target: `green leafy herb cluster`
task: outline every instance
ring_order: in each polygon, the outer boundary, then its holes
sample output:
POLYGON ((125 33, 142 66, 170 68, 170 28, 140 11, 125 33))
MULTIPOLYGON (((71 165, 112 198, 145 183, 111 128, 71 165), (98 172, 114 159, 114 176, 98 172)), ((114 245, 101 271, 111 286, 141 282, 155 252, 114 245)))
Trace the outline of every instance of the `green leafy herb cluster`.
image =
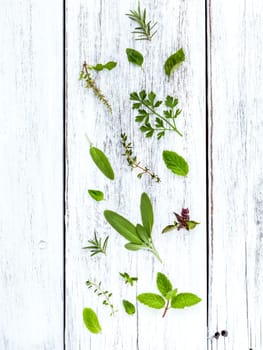
POLYGON ((121 235, 129 242, 125 246, 126 249, 133 251, 137 251, 143 249, 150 251, 161 262, 162 262, 160 257, 153 243, 152 236, 151 237, 154 219, 153 208, 150 199, 146 193, 141 194, 140 212, 141 210, 142 225, 140 224, 134 225, 124 217, 113 211, 107 210, 104 211, 104 216, 108 223, 121 235))
POLYGON ((109 237, 108 235, 102 243, 102 238, 98 238, 97 235, 96 230, 94 233, 94 238, 89 240, 88 239, 89 246, 83 247, 83 249, 85 249, 90 250, 91 254, 90 256, 92 257, 93 256, 101 253, 106 255, 106 251, 108 243, 109 237))
POLYGON ((174 213, 174 214, 176 217, 177 221, 175 220, 173 224, 166 226, 162 231, 162 233, 165 233, 170 231, 176 229, 179 231, 181 229, 185 229, 188 231, 194 229, 199 223, 190 219, 189 213, 189 209, 187 208, 183 208, 180 216, 178 213, 174 213))
POLYGON ((156 34, 157 30, 153 31, 157 24, 156 22, 152 24, 152 20, 147 22, 146 17, 146 8, 142 11, 140 7, 140 2, 138 2, 138 7, 137 11, 135 10, 130 10, 130 11, 127 15, 130 19, 136 23, 137 27, 135 27, 135 29, 132 33, 136 35, 136 40, 147 40, 151 41, 151 40, 155 34, 156 34))
POLYGON ((86 280, 86 284, 91 290, 91 287, 98 296, 103 296, 104 298, 102 304, 106 306, 109 306, 111 310, 110 316, 114 315, 117 311, 114 307, 113 303, 111 301, 112 293, 106 290, 103 290, 101 286, 101 282, 98 283, 98 284, 88 280, 87 282, 86 280))
POLYGON ((178 294, 176 289, 174 289, 170 281, 167 276, 159 272, 157 276, 156 284, 157 282, 157 287, 161 295, 153 293, 143 293, 137 296, 137 300, 143 304, 149 307, 157 309, 164 309, 162 317, 165 317, 167 311, 171 308, 177 309, 181 309, 192 306, 200 302, 202 300, 194 294, 190 293, 182 293, 178 294))
POLYGON ((159 176, 152 171, 148 168, 141 165, 141 164, 137 159, 137 157, 133 155, 133 148, 131 143, 127 141, 127 136, 125 133, 121 133, 121 142, 124 149, 124 153, 122 155, 126 157, 128 165, 132 168, 136 168, 140 170, 140 172, 137 176, 140 180, 144 174, 148 174, 152 179, 159 183, 161 181, 159 176))
POLYGON ((181 109, 177 108, 178 103, 178 99, 171 96, 167 96, 165 100, 164 104, 167 108, 162 111, 162 115, 157 109, 163 104, 163 100, 156 100, 156 94, 153 92, 147 93, 144 89, 138 93, 134 92, 130 94, 130 99, 133 103, 132 108, 138 110, 138 113, 135 119, 135 121, 141 124, 140 130, 144 133, 146 137, 152 137, 156 132, 158 140, 165 136, 165 131, 173 131, 182 136, 181 132, 177 129, 176 122, 177 117, 181 114, 181 109), (154 116, 154 121, 152 120, 152 116, 154 116))
POLYGON ((132 287, 133 285, 135 284, 133 283, 138 281, 138 278, 136 277, 130 277, 130 275, 126 272, 122 273, 119 273, 121 277, 125 280, 125 284, 130 284, 132 287))

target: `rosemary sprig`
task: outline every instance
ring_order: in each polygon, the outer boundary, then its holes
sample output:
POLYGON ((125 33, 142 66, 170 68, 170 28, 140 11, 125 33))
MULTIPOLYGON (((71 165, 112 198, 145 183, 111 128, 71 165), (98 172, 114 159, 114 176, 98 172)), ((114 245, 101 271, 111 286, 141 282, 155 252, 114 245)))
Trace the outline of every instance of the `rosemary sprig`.
POLYGON ((106 255, 106 251, 109 237, 108 235, 102 244, 102 238, 98 238, 97 235, 96 230, 94 233, 94 238, 87 241, 90 243, 90 246, 83 247, 83 249, 87 249, 90 250, 91 254, 91 257, 97 254, 101 253, 106 255))
POLYGON ((110 316, 114 315, 117 311, 111 301, 112 293, 106 290, 104 291, 101 286, 101 282, 98 283, 98 284, 89 280, 85 282, 87 283, 86 284, 89 289, 94 289, 94 293, 98 295, 96 296, 103 296, 104 298, 103 302, 102 303, 103 305, 108 306, 112 309, 111 310, 110 316))
POLYGON ((148 174, 152 179, 159 183, 161 181, 158 175, 151 171, 149 168, 141 166, 140 164, 141 163, 137 161, 137 157, 133 155, 133 149, 132 144, 127 141, 127 136, 125 133, 121 133, 121 141, 122 145, 124 148, 124 152, 122 155, 126 157, 128 165, 133 169, 133 168, 137 168, 140 169, 141 172, 136 176, 139 178, 141 178, 144 174, 148 174))
POLYGON ((145 133, 146 137, 152 137, 155 132, 157 132, 157 138, 158 140, 164 136, 166 131, 174 131, 181 136, 183 136, 176 126, 176 119, 181 113, 181 109, 176 108, 178 104, 178 99, 168 95, 165 100, 164 103, 167 109, 163 110, 162 114, 158 113, 158 109, 163 103, 163 101, 159 100, 156 101, 156 94, 151 91, 148 95, 144 89, 138 93, 134 92, 130 94, 130 100, 134 102, 132 108, 138 110, 138 114, 134 120, 139 123, 143 123, 139 129, 144 133, 145 133), (155 117, 154 123, 151 123, 150 117, 154 115, 155 117))
POLYGON ((137 40, 147 40, 151 41, 152 37, 156 34, 157 30, 156 29, 153 33, 152 31, 157 24, 156 22, 152 24, 151 25, 152 21, 147 22, 146 19, 146 10, 145 8, 142 12, 140 6, 140 0, 138 3, 138 9, 137 11, 133 10, 129 10, 131 11, 126 15, 133 21, 138 25, 132 33, 136 35, 137 35, 136 41, 137 40))
POLYGON ((102 92, 97 86, 94 79, 92 79, 89 69, 92 69, 93 66, 89 66, 86 62, 84 62, 80 73, 79 80, 84 80, 86 84, 85 88, 90 88, 92 89, 94 93, 99 99, 106 107, 109 111, 111 114, 112 112, 112 108, 109 102, 105 96, 102 92))

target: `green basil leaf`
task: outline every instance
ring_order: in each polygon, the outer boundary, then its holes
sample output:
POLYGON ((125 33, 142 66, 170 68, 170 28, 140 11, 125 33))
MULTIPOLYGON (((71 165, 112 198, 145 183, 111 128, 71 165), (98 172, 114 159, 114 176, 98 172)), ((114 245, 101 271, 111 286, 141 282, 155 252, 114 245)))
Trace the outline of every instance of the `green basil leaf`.
POLYGON ((99 149, 95 147, 91 146, 90 149, 90 154, 92 159, 96 165, 106 177, 112 180, 114 180, 114 173, 110 163, 106 155, 99 149))
POLYGON ((172 291, 173 287, 170 281, 167 277, 167 276, 162 273, 158 272, 157 275, 157 287, 161 294, 166 298, 167 293, 171 291, 172 291))
POLYGON ((121 235, 129 241, 134 243, 136 244, 140 244, 143 242, 138 238, 135 226, 125 218, 118 214, 114 212, 109 210, 105 210, 104 212, 104 216, 108 223, 121 235))
POLYGON ((168 76, 170 78, 173 72, 182 64, 185 59, 185 55, 183 49, 181 48, 175 53, 170 56, 166 61, 164 66, 165 72, 168 76))
POLYGON ((110 61, 105 64, 98 64, 94 66, 89 66, 89 69, 94 69, 92 70, 100 71, 104 69, 111 70, 116 67, 117 63, 118 62, 110 61))
POLYGON ((190 230, 195 228, 198 224, 201 224, 199 222, 191 221, 186 221, 187 224, 189 229, 190 229, 190 230))
POLYGON ((137 300, 143 304, 149 307, 157 309, 162 309, 165 305, 165 301, 162 296, 152 293, 143 293, 137 296, 137 300))
POLYGON ((171 307, 173 308, 177 308, 181 309, 186 307, 190 307, 200 302, 201 300, 197 295, 190 293, 181 293, 179 294, 171 300, 171 307))
POLYGON ((145 247, 143 245, 130 242, 130 243, 125 244, 125 248, 128 250, 133 251, 137 251, 145 247))
POLYGON ((163 152, 163 159, 168 169, 172 171, 174 173, 180 176, 185 176, 187 175, 189 170, 188 165, 184 158, 177 154, 176 152, 166 150, 164 151, 163 152))
POLYGON ((141 67, 144 61, 144 57, 143 56, 139 51, 129 48, 128 49, 127 47, 126 52, 127 55, 128 61, 141 67))
POLYGON ((127 314, 132 315, 134 314, 136 310, 134 305, 130 302, 128 300, 124 300, 122 301, 123 305, 123 306, 127 314))
POLYGON ((165 227, 162 231, 162 233, 166 233, 173 230, 177 228, 178 224, 174 225, 169 225, 165 227))
POLYGON ((84 308, 83 311, 83 320, 85 325, 90 332, 96 334, 100 333, 102 329, 101 328, 98 318, 95 312, 90 308, 84 308))
POLYGON ((97 190, 93 190, 89 189, 88 192, 91 197, 95 200, 98 201, 102 201, 104 198, 104 193, 101 191, 97 190))
POLYGON ((151 234, 154 221, 154 217, 152 205, 150 199, 146 193, 142 193, 141 198, 140 207, 142 222, 145 229, 149 237, 151 237, 151 234))

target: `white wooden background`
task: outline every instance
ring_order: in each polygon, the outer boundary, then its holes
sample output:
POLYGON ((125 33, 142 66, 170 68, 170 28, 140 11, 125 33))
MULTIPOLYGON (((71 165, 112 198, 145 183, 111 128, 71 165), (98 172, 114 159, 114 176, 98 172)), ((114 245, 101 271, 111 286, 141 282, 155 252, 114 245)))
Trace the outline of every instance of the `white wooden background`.
POLYGON ((263 4, 261 0, 204 1, 188 0, 142 1, 150 17, 158 22, 158 32, 151 42, 135 42, 130 32, 134 26, 124 14, 137 6, 137 1, 103 0, 67 0, 64 8, 63 1, 1 0, 0 23, 0 153, 1 165, 0 188, 0 240, 1 244, 0 267, 0 350, 33 350, 37 349, 146 350, 263 350, 263 204, 262 151, 263 98, 262 94, 263 72, 262 58, 263 46, 263 4), (143 88, 156 91, 161 99, 170 94, 178 96, 183 111, 178 122, 183 138, 172 133, 160 141, 145 139, 134 122, 134 116, 129 99, 129 93, 143 88), (135 221, 139 219, 139 199, 144 190, 153 200, 155 214, 154 240, 164 261, 162 265, 146 252, 128 252, 123 248, 124 240, 105 223, 102 213, 105 208, 115 210, 135 221), (202 297, 203 302, 188 310, 170 310, 165 319, 161 319, 161 312, 139 305, 136 316, 126 316, 120 301, 125 298, 135 303, 137 293, 156 290, 155 279, 157 271, 165 272, 181 291, 191 291, 202 297), (114 106, 110 116, 90 91, 85 90, 78 80, 79 71, 84 60, 91 64, 116 60, 119 64, 113 71, 100 73, 95 80, 114 106), (135 153, 161 177, 162 181, 159 185, 146 178, 138 180, 121 155, 120 131, 125 131, 135 146, 135 153), (108 181, 95 167, 90 158, 85 133, 108 154, 115 170, 116 181, 108 181), (202 223, 191 233, 180 231, 161 236, 161 229, 173 219, 172 211, 179 211, 183 207, 189 207, 192 218, 202 223), (180 178, 168 172, 161 159, 162 149, 175 150, 189 160, 190 172, 186 178, 180 178), (84 284, 88 278, 100 282, 113 293, 113 299, 120 312, 114 317, 108 316, 109 312, 84 284), (111 235, 107 255, 90 258, 82 248, 93 235, 95 228, 101 236, 111 235), (166 58, 180 47, 185 49, 186 61, 169 82, 164 74, 163 65, 166 58), (82 307, 93 307, 97 312, 103 328, 102 335, 92 335, 85 329, 82 319, 82 307), (134 47, 145 55, 144 71, 127 63, 125 51, 126 47, 134 47), (102 189, 106 195, 106 201, 97 204, 87 194, 88 187, 102 189), (135 288, 126 287, 118 275, 125 271, 140 278, 135 288), (230 333, 227 338, 212 339, 213 333, 225 329, 230 333), (63 50, 63 14, 66 20, 66 51, 63 50), (65 105, 63 95, 63 75, 65 79, 65 105))

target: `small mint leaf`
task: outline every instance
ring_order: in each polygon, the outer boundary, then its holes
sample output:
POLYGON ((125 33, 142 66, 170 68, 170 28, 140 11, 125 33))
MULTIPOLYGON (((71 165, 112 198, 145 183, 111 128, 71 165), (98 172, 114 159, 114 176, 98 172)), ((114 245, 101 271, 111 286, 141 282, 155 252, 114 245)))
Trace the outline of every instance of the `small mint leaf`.
POLYGON ((134 305, 130 302, 128 300, 124 300, 122 301, 123 305, 123 306, 127 314, 132 315, 134 314, 136 310, 134 305))
POLYGON ((95 312, 90 308, 84 308, 83 311, 83 320, 85 325, 90 332, 96 334, 100 333, 102 329, 101 328, 98 318, 95 312))
POLYGON ((158 272, 157 275, 157 287, 161 294, 166 298, 167 293, 171 291, 173 287, 170 281, 167 277, 167 276, 162 273, 158 272))
POLYGON ((181 309, 186 307, 190 307, 200 302, 202 300, 197 295, 190 293, 180 293, 172 299, 171 303, 171 307, 173 308, 177 308, 181 309))
POLYGON ((157 309, 162 309, 165 305, 165 301, 163 297, 157 294, 151 293, 143 293, 137 296, 137 300, 143 304, 149 307, 157 309))

